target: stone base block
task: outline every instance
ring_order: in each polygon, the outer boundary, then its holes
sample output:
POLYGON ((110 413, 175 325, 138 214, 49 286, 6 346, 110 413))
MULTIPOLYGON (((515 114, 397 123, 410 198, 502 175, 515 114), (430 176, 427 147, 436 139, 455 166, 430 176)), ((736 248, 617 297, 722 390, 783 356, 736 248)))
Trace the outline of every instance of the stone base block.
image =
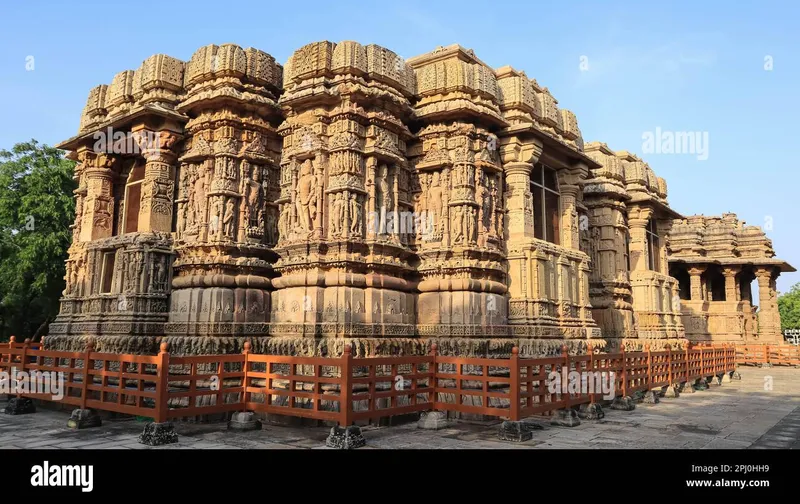
POLYGON ((563 409, 557 411, 557 415, 551 420, 551 425, 563 426, 568 427, 572 427, 580 425, 580 420, 575 410, 571 409, 563 409))
POLYGON ((36 409, 32 399, 22 397, 24 398, 13 398, 9 400, 4 412, 7 414, 14 415, 35 413, 36 409))
POLYGON ((645 404, 658 404, 660 401, 659 394, 655 391, 652 390, 644 392, 644 396, 643 401, 645 404))
POLYGON ((645 392, 641 391, 635 391, 631 397, 634 402, 637 403, 642 403, 644 400, 645 396, 645 392))
POLYGON ((664 386, 663 397, 668 398, 677 398, 681 395, 679 391, 680 385, 678 384, 673 384, 673 385, 665 387, 664 386))
POLYGON ((245 431, 261 429, 261 424, 255 417, 254 412, 237 412, 232 415, 231 419, 228 423, 228 430, 236 430, 245 431))
POLYGON ((707 382, 705 378, 698 378, 694 384, 692 388, 696 390, 707 390, 709 387, 707 382))
POLYGON ((445 428, 448 424, 447 416, 445 412, 433 411, 429 412, 422 412, 416 426, 421 429, 434 430, 445 428))
POLYGON ((539 430, 543 429, 542 425, 534 422, 514 421, 504 421, 501 425, 498 431, 498 438, 502 440, 516 442, 524 442, 532 439, 532 432, 535 430, 539 430))
POLYGON ((724 373, 721 377, 720 383, 729 383, 732 381, 730 373, 724 373))
POLYGON ((154 422, 150 422, 145 425, 143 433, 139 437, 139 443, 151 446, 158 446, 167 444, 178 443, 178 435, 174 430, 174 426, 172 422, 166 422, 160 423, 154 422))
POLYGON ((591 404, 584 404, 580 406, 577 413, 579 418, 587 420, 598 420, 604 418, 605 415, 601 405, 598 403, 593 403, 591 404))
POLYGON ((629 396, 625 396, 623 397, 616 397, 613 401, 610 407, 615 410, 630 411, 635 410, 635 401, 629 396))
POLYGON ((81 429, 101 426, 102 423, 101 418, 95 410, 89 409, 76 409, 73 410, 69 419, 68 418, 67 427, 75 429, 81 429))
POLYGON ((341 449, 353 449, 365 446, 366 441, 361 431, 361 428, 357 426, 349 426, 345 428, 333 426, 326 441, 326 447, 341 449))
POLYGON ((731 380, 740 380, 742 379, 741 375, 738 371, 734 371, 731 375, 731 380))

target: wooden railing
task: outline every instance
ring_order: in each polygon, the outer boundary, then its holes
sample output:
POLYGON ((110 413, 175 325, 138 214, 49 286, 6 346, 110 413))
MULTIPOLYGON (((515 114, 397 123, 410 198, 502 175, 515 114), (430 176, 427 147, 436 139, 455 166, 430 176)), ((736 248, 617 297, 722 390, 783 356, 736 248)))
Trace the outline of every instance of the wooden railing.
POLYGON ((157 422, 237 411, 249 411, 328 421, 344 425, 412 413, 434 410, 499 417, 514 420, 644 391, 732 372, 735 367, 736 350, 732 345, 695 347, 677 350, 606 353, 591 351, 584 355, 569 355, 564 347, 558 356, 522 360, 516 347, 508 359, 440 356, 434 344, 429 355, 353 358, 349 345, 341 357, 301 357, 252 354, 249 341, 240 354, 171 357, 164 342, 156 356, 99 353, 89 347, 83 352, 48 351, 43 345, 13 342, 0 347, 0 370, 10 374, 14 369, 20 386, 11 392, 16 396, 58 402, 79 407, 152 418, 157 422), (59 373, 63 378, 63 396, 58 399, 33 386, 45 376, 38 373, 59 373), (605 380, 611 380, 603 390, 601 383, 605 380))
POLYGON ((763 365, 765 364, 783 366, 800 366, 800 346, 790 345, 737 345, 736 350, 736 363, 746 365, 763 365))

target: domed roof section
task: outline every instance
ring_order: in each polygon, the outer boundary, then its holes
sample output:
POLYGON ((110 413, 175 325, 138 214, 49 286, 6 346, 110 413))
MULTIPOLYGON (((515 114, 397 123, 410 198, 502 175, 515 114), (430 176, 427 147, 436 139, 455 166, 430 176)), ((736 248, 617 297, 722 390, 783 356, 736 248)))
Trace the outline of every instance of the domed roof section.
POLYGON ((309 43, 295 51, 284 66, 284 85, 287 89, 308 79, 319 77, 351 74, 368 77, 373 80, 380 81, 397 89, 407 96, 413 94, 413 73, 402 58, 391 50, 375 44, 363 45, 353 41, 344 41, 337 44, 329 41, 309 43))

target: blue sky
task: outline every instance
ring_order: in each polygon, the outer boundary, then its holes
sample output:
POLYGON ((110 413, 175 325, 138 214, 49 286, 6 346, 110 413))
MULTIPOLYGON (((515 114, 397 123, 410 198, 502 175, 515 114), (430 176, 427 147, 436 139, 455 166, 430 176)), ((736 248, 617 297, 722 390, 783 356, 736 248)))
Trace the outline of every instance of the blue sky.
MULTIPOLYGON (((668 180, 670 205, 683 214, 735 212, 748 223, 766 227, 779 256, 800 268, 800 252, 797 220, 798 180, 793 122, 800 114, 800 34, 800 1, 674 1, 670 2, 536 1, 511 2, 425 1, 382 2, 248 1, 227 2, 195 1, 78 2, 6 0, 0 7, 0 149, 33 138, 52 145, 75 134, 89 88, 109 81, 119 71, 136 68, 149 55, 162 52, 186 61, 202 45, 229 43, 265 50, 283 64, 294 49, 316 40, 353 40, 385 46, 408 58, 454 42, 471 49, 492 67, 511 65, 549 88, 560 104, 576 113, 585 141, 601 140, 616 150, 626 150, 642 155, 658 175, 668 180), (707 132, 707 159, 699 160, 697 154, 643 154, 643 135, 659 128, 665 132, 707 132), (33 56, 34 70, 26 70, 26 57, 33 56)), ((777 283, 782 292, 800 280, 800 274, 783 274, 777 283)))

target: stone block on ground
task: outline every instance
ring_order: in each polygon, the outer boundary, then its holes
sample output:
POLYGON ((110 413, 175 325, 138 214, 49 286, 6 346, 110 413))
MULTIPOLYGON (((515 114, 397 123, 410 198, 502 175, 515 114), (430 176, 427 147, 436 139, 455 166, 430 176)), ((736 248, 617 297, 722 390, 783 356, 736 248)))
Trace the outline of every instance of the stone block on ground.
POLYGON ((344 449, 355 449, 366 445, 366 441, 361 431, 361 428, 357 426, 349 426, 345 428, 336 426, 332 427, 329 435, 326 440, 326 446, 331 448, 344 449))
POLYGON ((540 430, 544 428, 539 424, 534 422, 516 421, 504 421, 501 425, 498 431, 498 438, 501 440, 517 442, 524 442, 532 439, 532 432, 535 430, 540 430))
POLYGON ((734 371, 731 375, 731 380, 740 380, 742 379, 741 375, 738 371, 734 371))
POLYGON ((255 417, 254 412, 237 412, 232 415, 231 419, 228 423, 228 429, 233 430, 248 431, 261 429, 261 424, 255 417))
POLYGON ((23 397, 21 398, 11 398, 3 411, 7 414, 14 415, 35 413, 36 409, 32 399, 23 397))
POLYGON ((416 426, 421 429, 436 430, 447 427, 448 423, 446 412, 434 411, 429 412, 422 412, 416 426))
POLYGON ((611 409, 625 411, 630 411, 634 410, 636 406, 634 400, 629 396, 624 396, 622 397, 616 397, 613 401, 611 405, 611 409))
POLYGON ((645 397, 645 393, 642 391, 636 391, 629 397, 636 403, 641 403, 643 402, 645 397))
POLYGON ((663 397, 668 398, 677 398, 681 395, 679 391, 680 385, 678 384, 672 384, 674 385, 664 387, 663 397))
POLYGON ((551 420, 551 424, 559 426, 572 427, 579 425, 581 423, 576 411, 572 409, 561 409, 563 410, 558 410, 556 416, 551 420))
POLYGON ((729 373, 725 373, 721 375, 721 379, 720 383, 729 383, 732 381, 731 374, 729 373))
POLYGON ((101 426, 102 423, 100 415, 94 410, 90 409, 80 409, 80 408, 72 411, 70 418, 68 419, 67 426, 74 429, 81 429, 101 426))
POLYGON ((178 436, 174 429, 174 426, 172 422, 166 422, 160 423, 154 422, 150 422, 145 425, 143 432, 138 439, 139 443, 151 446, 158 446, 167 444, 178 443, 178 436))
POLYGON ((684 394, 690 394, 695 393, 695 390, 692 383, 690 382, 681 382, 680 392, 684 394))
POLYGON ((598 403, 592 403, 590 404, 582 404, 579 408, 577 413, 579 418, 587 420, 598 420, 604 418, 605 415, 601 405, 598 403))
POLYGON ((647 404, 658 404, 660 401, 659 395, 656 391, 650 390, 645 392, 644 393, 643 403, 647 404))
POLYGON ((707 382, 705 378, 698 378, 692 387, 695 390, 707 390, 709 387, 707 382))

